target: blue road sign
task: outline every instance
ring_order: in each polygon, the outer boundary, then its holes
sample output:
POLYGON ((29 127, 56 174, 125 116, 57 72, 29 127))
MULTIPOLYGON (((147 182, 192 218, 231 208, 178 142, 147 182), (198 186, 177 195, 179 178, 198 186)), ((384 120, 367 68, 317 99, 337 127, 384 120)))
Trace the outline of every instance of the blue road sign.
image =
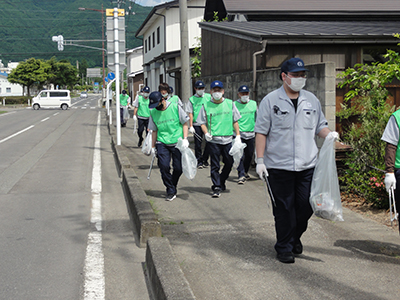
POLYGON ((107 75, 108 79, 113 80, 115 78, 115 74, 112 72, 108 73, 108 77, 107 75))

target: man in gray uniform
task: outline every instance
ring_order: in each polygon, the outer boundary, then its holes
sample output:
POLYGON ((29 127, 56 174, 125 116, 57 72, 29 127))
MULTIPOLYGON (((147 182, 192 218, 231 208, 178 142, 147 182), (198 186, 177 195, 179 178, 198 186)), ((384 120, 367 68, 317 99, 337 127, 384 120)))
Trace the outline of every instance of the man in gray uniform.
POLYGON ((314 169, 317 159, 318 149, 314 140, 315 134, 322 138, 327 137, 337 139, 339 134, 328 129, 328 123, 323 114, 319 100, 311 93, 302 89, 306 81, 306 69, 302 60, 298 58, 292 58, 282 64, 280 77, 283 81, 282 87, 268 94, 260 103, 255 127, 256 137, 256 152, 257 162, 256 171, 262 179, 267 177, 277 206, 273 207, 277 240, 275 247, 278 260, 284 263, 295 263, 294 255, 302 254, 303 248, 300 238, 307 228, 308 221, 313 213, 309 200, 311 185, 314 169))

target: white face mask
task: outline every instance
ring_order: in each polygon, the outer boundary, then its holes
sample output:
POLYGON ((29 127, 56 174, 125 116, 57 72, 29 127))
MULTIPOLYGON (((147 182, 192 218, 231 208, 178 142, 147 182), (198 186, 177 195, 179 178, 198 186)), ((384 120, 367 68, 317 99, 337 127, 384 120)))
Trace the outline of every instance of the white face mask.
POLYGON ((163 98, 167 98, 169 94, 167 93, 163 93, 162 96, 163 98))
POLYGON ((249 101, 249 96, 247 95, 243 95, 245 96, 241 96, 241 102, 244 103, 248 103, 249 101))
POLYGON ((196 94, 201 97, 203 96, 204 92, 203 88, 202 90, 196 90, 196 94))
POLYGON ((142 95, 143 97, 148 98, 149 94, 150 93, 143 93, 142 95))
POLYGON ((223 93, 221 92, 214 92, 212 95, 213 99, 217 101, 221 99, 223 95, 223 93))
POLYGON ((289 85, 286 80, 286 83, 290 89, 296 92, 298 92, 305 86, 306 82, 306 78, 301 77, 297 78, 295 78, 289 77, 291 81, 291 84, 289 85))

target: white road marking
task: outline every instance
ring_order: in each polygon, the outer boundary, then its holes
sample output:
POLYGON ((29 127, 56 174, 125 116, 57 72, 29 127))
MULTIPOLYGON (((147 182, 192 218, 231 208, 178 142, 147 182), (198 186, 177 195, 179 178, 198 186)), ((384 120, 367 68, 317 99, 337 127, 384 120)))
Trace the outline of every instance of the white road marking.
POLYGON ((52 115, 55 116, 59 114, 59 112, 55 113, 52 115))
POLYGON ((88 243, 86 252, 85 265, 84 269, 85 273, 84 294, 84 300, 90 300, 94 299, 101 300, 105 300, 105 289, 104 266, 104 256, 102 246, 102 226, 101 203, 101 193, 102 189, 101 176, 101 163, 100 140, 100 128, 101 116, 99 111, 98 117, 94 149, 92 179, 91 189, 92 193, 91 223, 95 224, 96 231, 89 232, 88 239, 88 243))
POLYGON ((1 114, 0 113, 0 117, 12 114, 16 113, 16 111, 12 111, 10 112, 5 113, 1 114))
POLYGON ((48 117, 42 120, 40 121, 42 122, 46 121, 50 119, 50 117, 48 117))
POLYGON ((1 140, 0 139, 0 144, 20 134, 34 127, 34 125, 32 125, 28 127, 8 137, 1 140))

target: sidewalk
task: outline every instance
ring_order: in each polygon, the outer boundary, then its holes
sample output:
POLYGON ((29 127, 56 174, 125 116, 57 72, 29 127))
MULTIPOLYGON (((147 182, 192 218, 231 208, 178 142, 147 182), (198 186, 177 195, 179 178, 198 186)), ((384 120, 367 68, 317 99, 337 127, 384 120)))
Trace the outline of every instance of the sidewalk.
MULTIPOLYGON (((361 216, 344 208, 344 222, 332 222, 312 217, 307 232, 303 235, 304 254, 297 257, 295 264, 283 264, 276 260, 274 247, 275 239, 275 231, 272 213, 263 183, 258 180, 254 169, 250 171, 252 178, 243 185, 237 185, 237 171, 233 170, 227 184, 227 191, 223 192, 220 198, 211 198, 210 168, 198 170, 196 177, 192 182, 183 175, 179 181, 177 198, 171 202, 165 201, 166 192, 156 162, 149 181, 147 178, 151 158, 143 155, 137 146, 138 138, 133 133, 133 121, 129 120, 126 127, 121 129, 121 141, 131 165, 161 224, 162 235, 169 240, 179 268, 182 270, 196 299, 361 299, 397 299, 400 294, 400 238, 398 232, 361 216)), ((172 290, 177 290, 181 287, 178 282, 175 286, 168 286, 172 290)))

